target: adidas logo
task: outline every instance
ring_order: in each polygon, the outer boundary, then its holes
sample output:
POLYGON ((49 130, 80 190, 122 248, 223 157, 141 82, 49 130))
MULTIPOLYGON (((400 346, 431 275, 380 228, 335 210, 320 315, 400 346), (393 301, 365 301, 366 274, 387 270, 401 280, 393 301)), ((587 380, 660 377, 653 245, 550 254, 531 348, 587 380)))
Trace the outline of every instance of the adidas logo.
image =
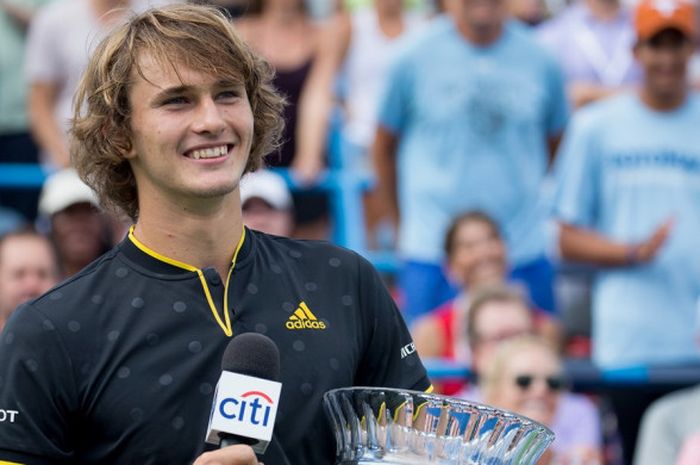
POLYGON ((313 329, 317 329, 322 330, 326 328, 326 324, 322 321, 319 321, 304 302, 301 302, 298 307, 285 323, 285 327, 290 330, 313 329))

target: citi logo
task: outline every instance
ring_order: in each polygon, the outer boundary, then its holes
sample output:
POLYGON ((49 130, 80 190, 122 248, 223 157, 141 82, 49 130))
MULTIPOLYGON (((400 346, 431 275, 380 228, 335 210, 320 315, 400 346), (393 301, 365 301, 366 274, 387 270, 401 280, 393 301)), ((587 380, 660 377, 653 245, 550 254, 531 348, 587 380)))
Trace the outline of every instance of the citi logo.
POLYGON ((323 330, 326 329, 326 325, 323 321, 319 321, 304 302, 301 302, 293 314, 289 318, 285 324, 285 327, 290 330, 313 329, 323 330))
POLYGON ((266 427, 269 422, 271 410, 273 403, 272 399, 264 393, 259 391, 249 391, 241 395, 241 399, 230 397, 223 399, 219 405, 219 412, 225 419, 266 427), (267 405, 262 404, 261 399, 267 403, 267 405))
POLYGON ((414 343, 412 342, 408 344, 401 348, 401 359, 403 359, 408 356, 416 352, 416 348, 414 343))

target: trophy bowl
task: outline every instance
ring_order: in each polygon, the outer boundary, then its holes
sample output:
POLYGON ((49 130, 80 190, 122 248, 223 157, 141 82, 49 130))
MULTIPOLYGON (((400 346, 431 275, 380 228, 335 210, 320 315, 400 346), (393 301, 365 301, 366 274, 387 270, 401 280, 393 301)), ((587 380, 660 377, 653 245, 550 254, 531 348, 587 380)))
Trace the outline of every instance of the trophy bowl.
POLYGON ((372 464, 407 465, 430 464, 453 465, 534 465, 554 439, 554 434, 543 425, 523 416, 477 403, 441 395, 401 389, 369 387, 353 387, 331 390, 324 394, 323 405, 333 427, 337 446, 336 465, 367 465, 372 464))

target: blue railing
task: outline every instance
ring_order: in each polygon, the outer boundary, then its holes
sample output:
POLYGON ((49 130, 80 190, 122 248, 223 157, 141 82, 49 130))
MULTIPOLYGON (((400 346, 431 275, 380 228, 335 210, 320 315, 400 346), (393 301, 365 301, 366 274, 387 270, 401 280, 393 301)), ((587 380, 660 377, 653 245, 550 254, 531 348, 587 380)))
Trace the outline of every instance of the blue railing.
MULTIPOLYGON (((700 363, 694 362, 686 364, 668 365, 643 365, 624 367, 617 369, 598 369, 587 359, 565 359, 564 364, 564 370, 574 390, 586 392, 594 392, 639 386, 658 388, 675 388, 700 384, 700 363)), ((430 378, 434 382, 449 380, 471 378, 472 373, 468 366, 437 358, 439 359, 423 359, 430 378)))
MULTIPOLYGON (((368 179, 359 177, 339 169, 331 168, 324 171, 313 186, 305 186, 298 183, 287 169, 275 168, 274 171, 278 172, 287 182, 291 190, 295 191, 309 189, 328 192, 331 200, 332 228, 332 241, 339 245, 356 251, 369 259, 380 272, 387 273, 393 273, 397 269, 398 261, 392 252, 375 252, 367 250, 364 226, 364 216, 362 200, 362 193, 370 187, 368 179)), ((5 163, 0 165, 0 187, 36 189, 41 187, 49 173, 36 164, 15 164, 5 163)))

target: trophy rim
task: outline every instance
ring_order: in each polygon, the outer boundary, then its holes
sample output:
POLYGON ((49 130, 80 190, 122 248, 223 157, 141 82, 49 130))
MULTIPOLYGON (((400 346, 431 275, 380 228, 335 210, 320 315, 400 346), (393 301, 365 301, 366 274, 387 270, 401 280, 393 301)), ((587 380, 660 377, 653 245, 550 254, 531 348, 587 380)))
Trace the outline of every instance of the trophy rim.
POLYGON ((409 389, 390 387, 364 386, 352 386, 336 388, 326 391, 323 395, 323 400, 325 404, 332 395, 343 392, 360 391, 374 391, 379 392, 386 391, 407 394, 442 401, 446 404, 457 404, 476 408, 484 411, 489 414, 504 416, 521 422, 530 427, 541 430, 544 434, 551 437, 550 443, 555 439, 556 435, 547 425, 521 414, 509 410, 475 401, 463 399, 447 395, 409 389))

